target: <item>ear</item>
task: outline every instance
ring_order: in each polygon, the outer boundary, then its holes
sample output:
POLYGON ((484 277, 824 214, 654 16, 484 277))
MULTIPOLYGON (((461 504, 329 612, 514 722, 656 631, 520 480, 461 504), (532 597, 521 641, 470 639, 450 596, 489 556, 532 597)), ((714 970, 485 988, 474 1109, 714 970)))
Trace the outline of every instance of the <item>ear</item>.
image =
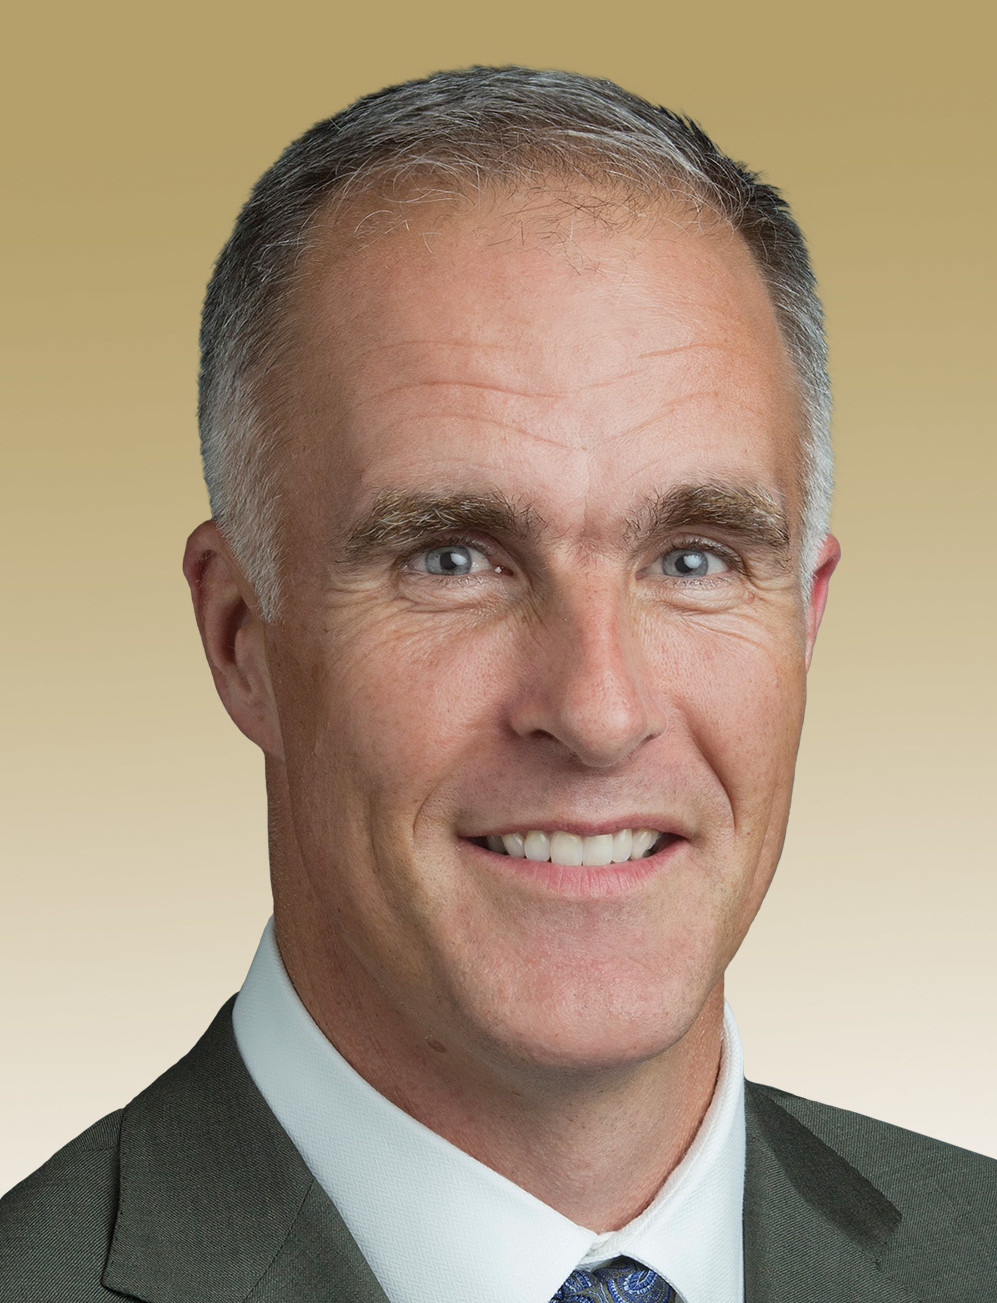
POLYGON ((214 521, 206 521, 191 533, 186 545, 182 567, 190 588, 198 628, 217 691, 229 715, 244 734, 257 744, 269 757, 282 758, 281 735, 267 659, 264 627, 254 593, 214 521))
POLYGON ((810 667, 817 634, 826 605, 830 580, 840 558, 841 550, 837 539, 829 533, 822 542, 812 579, 810 596, 806 618, 806 667, 810 667))

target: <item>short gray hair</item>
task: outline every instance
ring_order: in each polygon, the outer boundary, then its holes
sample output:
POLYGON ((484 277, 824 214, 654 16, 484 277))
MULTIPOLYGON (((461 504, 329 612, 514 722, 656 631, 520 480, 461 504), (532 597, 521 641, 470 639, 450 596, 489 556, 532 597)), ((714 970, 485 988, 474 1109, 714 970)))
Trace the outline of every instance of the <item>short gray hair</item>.
POLYGON ((275 617, 279 598, 280 480, 276 455, 280 423, 263 393, 280 375, 290 349, 288 317, 317 216, 336 200, 345 203, 380 186, 382 195, 404 198, 418 184, 429 194, 474 194, 489 185, 557 179, 628 197, 688 204, 721 220, 744 238, 765 281, 799 384, 806 422, 802 450, 801 568, 805 581, 813 571, 828 518, 832 480, 829 385, 822 310, 804 238, 779 191, 721 152, 694 122, 637 97, 609 81, 570 73, 513 67, 479 67, 442 73, 378 91, 306 131, 256 183, 219 258, 207 291, 202 322, 199 416, 204 471, 214 516, 253 585, 265 619, 275 617))

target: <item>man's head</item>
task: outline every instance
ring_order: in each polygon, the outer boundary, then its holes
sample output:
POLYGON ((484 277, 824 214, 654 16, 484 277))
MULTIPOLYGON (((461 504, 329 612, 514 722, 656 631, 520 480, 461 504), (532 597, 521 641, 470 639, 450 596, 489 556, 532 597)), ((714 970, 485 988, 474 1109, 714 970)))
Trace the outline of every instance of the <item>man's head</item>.
MULTIPOLYGON (((255 353, 254 412, 274 432, 265 488, 279 505, 276 619, 263 615, 236 529, 203 526, 190 540, 187 565, 210 662, 229 713, 266 752, 277 929, 285 962, 311 1014, 367 1076, 412 1079, 437 1055, 459 1076, 623 1068, 660 1057, 717 1012, 723 974, 769 884, 784 836, 809 660, 837 547, 813 530, 812 394, 756 244, 679 180, 652 193, 635 170, 598 178, 583 142, 558 165, 532 148, 533 166, 457 187, 421 166, 374 189, 370 177, 315 209, 278 304, 273 348, 255 353)), ((536 74, 479 74, 494 96, 536 74)), ((771 221, 788 221, 770 191, 771 221)))
POLYGON ((804 409, 804 570, 810 572, 827 523, 831 484, 830 405, 821 309, 803 237, 778 193, 720 151, 695 125, 606 81, 570 74, 517 68, 479 68, 441 74, 372 94, 331 119, 316 124, 287 149, 256 185, 217 264, 206 299, 203 325, 200 413, 202 449, 213 514, 253 582, 264 615, 276 614, 280 589, 280 524, 287 507, 274 462, 286 435, 281 406, 294 385, 293 308, 307 251, 322 227, 318 216, 340 211, 342 236, 351 217, 361 239, 406 216, 429 196, 470 198, 495 187, 533 193, 540 203, 551 185, 572 188, 589 208, 612 196, 620 213, 664 205, 741 232, 765 281, 797 376, 804 409))

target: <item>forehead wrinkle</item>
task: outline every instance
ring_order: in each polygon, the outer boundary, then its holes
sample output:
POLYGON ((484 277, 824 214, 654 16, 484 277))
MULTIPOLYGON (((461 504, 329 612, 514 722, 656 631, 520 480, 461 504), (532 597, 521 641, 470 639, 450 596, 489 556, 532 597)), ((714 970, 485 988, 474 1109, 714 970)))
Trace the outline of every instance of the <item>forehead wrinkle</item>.
POLYGON ((517 398, 529 399, 533 398, 548 399, 555 399, 561 396, 558 392, 526 391, 491 382, 444 378, 403 381, 379 391, 383 396, 413 390, 447 388, 479 390, 517 398))
MULTIPOLYGON (((595 380, 563 390, 520 389, 494 382, 446 378, 401 381, 377 391, 380 396, 423 390, 446 389, 480 391, 527 401, 538 400, 559 401, 593 390, 609 389, 638 377, 641 373, 636 368, 599 380, 595 380)), ((679 396, 661 405, 661 410, 667 410, 702 394, 697 394, 679 396)), ((524 434, 529 432, 518 427, 511 427, 524 434)))
POLYGON ((650 350, 637 354, 637 360, 664 358, 696 350, 707 350, 711 351, 715 349, 715 344, 699 341, 691 341, 670 348, 650 350))
POLYGON ((627 537, 634 545, 646 541, 659 534, 682 527, 710 526, 732 531, 751 537, 775 551, 787 552, 790 545, 790 530, 786 514, 769 492, 760 485, 723 483, 719 481, 709 481, 703 484, 679 485, 645 501, 627 520, 627 537))
MULTIPOLYGON (((646 429, 660 424, 665 415, 688 404, 715 397, 715 390, 703 389, 686 394, 682 394, 666 400, 658 399, 654 411, 646 417, 608 435, 617 442, 626 440, 646 429)), ((764 419, 768 414, 764 409, 742 400, 740 405, 742 410, 764 419)))
POLYGON ((464 351, 485 352, 518 353, 520 345, 513 343, 504 343, 497 341, 488 341, 455 339, 444 336, 440 338, 420 335, 393 340, 379 340, 366 347, 358 347, 354 340, 353 364, 365 361, 368 357, 382 353, 404 350, 421 349, 425 346, 444 348, 455 352, 464 351))
MULTIPOLYGON (((504 433, 517 435, 533 443, 545 444, 562 451, 571 451, 570 440, 542 433, 538 429, 517 424, 505 416, 493 416, 477 411, 465 413, 460 411, 446 412, 435 411, 428 413, 418 413, 405 419, 416 423, 431 419, 442 425, 448 425, 455 421, 466 422, 469 427, 479 427, 494 426, 504 433)), ((468 453, 474 453, 474 447, 469 444, 468 453)))
MULTIPOLYGON (((523 342, 508 342, 415 337, 392 341, 381 341, 355 351, 352 361, 354 368, 379 355, 401 353, 404 362, 406 353, 420 353, 426 346, 457 354, 496 354, 518 360, 523 356, 523 342)), ((477 380, 446 376, 402 381, 378 392, 387 393, 399 392, 409 388, 454 386, 488 390, 525 398, 557 399, 576 392, 607 387, 642 375, 640 366, 633 365, 602 379, 592 380, 581 386, 574 386, 569 390, 521 390, 497 380, 477 380)), ((691 343, 669 349, 637 354, 635 362, 711 347, 705 344, 691 343)))
POLYGON ((373 549, 415 543, 436 532, 470 529, 508 537, 523 538, 536 536, 543 522, 531 504, 516 504, 499 492, 472 493, 454 493, 445 491, 405 492, 389 489, 379 493, 371 509, 348 530, 344 543, 344 553, 348 560, 360 560, 373 549))

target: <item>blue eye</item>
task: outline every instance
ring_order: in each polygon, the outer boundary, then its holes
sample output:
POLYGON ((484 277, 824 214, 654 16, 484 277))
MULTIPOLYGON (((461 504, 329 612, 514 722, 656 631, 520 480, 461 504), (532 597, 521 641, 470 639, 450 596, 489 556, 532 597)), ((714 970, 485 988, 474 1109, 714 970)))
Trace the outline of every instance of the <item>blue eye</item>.
POLYGON ((429 549, 415 557, 410 566, 431 575, 454 577, 461 577, 487 569, 493 569, 482 552, 468 545, 460 544, 448 544, 429 549))
POLYGON ((698 547, 673 548, 661 558, 662 571, 670 577, 691 578, 705 577, 726 572, 730 567, 723 557, 713 551, 698 547))

